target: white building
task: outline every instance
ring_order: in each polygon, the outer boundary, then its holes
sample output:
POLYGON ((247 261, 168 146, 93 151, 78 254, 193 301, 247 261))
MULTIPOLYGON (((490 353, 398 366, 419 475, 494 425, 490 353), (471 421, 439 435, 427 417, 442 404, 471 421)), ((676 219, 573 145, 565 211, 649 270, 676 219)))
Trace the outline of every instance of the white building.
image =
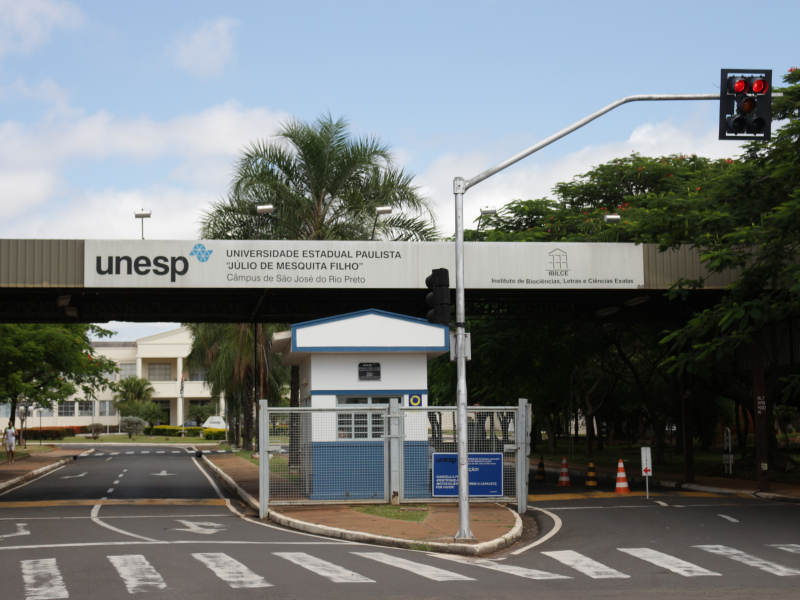
MULTIPOLYGON (((193 403, 207 403, 211 400, 210 390, 205 386, 205 372, 189 372, 183 364, 191 349, 192 339, 188 329, 182 328, 142 338, 134 342, 100 341, 91 344, 98 354, 115 361, 120 369, 119 373, 112 375, 112 382, 133 375, 149 379, 154 389, 153 400, 161 405, 168 416, 168 424, 179 427, 187 418, 188 407, 193 403), (184 401, 180 400, 181 374, 184 374, 184 401)), ((73 401, 59 403, 56 409, 42 412, 41 423, 42 427, 57 426, 80 426, 98 422, 113 426, 119 423, 119 415, 112 404, 113 393, 109 388, 97 393, 97 401, 84 401, 78 398, 73 401)), ((0 405, 0 421, 10 416, 10 403, 0 405)), ((39 426, 39 417, 37 413, 28 420, 27 427, 35 428, 39 426)), ((224 403, 220 402, 219 410, 224 411, 224 403)))

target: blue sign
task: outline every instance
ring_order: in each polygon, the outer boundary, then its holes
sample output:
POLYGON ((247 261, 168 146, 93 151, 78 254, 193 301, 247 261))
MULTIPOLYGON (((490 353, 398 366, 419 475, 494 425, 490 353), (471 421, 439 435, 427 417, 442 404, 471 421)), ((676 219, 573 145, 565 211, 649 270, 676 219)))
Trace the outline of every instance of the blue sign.
POLYGON ((419 395, 411 395, 409 398, 409 405, 413 407, 416 407, 421 406, 422 402, 421 396, 419 395))
MULTIPOLYGON (((468 458, 470 497, 503 497, 503 453, 469 453, 468 458)), ((458 497, 458 460, 457 453, 432 453, 432 475, 433 487, 432 496, 437 497, 458 497)))

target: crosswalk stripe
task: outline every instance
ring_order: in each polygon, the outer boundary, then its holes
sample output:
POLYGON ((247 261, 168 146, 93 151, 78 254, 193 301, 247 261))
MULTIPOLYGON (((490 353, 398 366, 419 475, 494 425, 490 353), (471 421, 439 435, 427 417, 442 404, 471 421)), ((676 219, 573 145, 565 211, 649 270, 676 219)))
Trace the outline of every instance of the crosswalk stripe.
POLYGON ((119 452, 113 452, 112 451, 111 456, 114 456, 119 455, 119 452))
POLYGON ((117 555, 107 557, 122 578, 129 592, 134 593, 152 591, 152 589, 165 589, 167 585, 161 576, 147 560, 141 555, 117 555))
POLYGON ((778 544, 770 546, 786 551, 800 554, 800 545, 796 544, 778 544))
POLYGON ((594 579, 625 578, 629 578, 630 576, 615 570, 574 551, 552 551, 542 553, 594 579))
POLYGON ((649 548, 618 548, 618 550, 655 565, 686 577, 707 576, 721 576, 721 574, 707 570, 691 563, 649 548))
POLYGON ((474 565, 509 574, 525 578, 537 580, 572 579, 569 576, 556 574, 543 571, 514 566, 483 559, 471 559, 455 556, 440 555, 439 558, 470 565, 474 565))
POLYGON ((227 583, 233 588, 256 588, 273 587, 266 580, 249 569, 243 564, 223 553, 196 553, 191 555, 210 569, 214 574, 227 583))
POLYGON ((764 560, 753 555, 728 547, 720 545, 699 545, 694 547, 704 550, 708 552, 729 558, 747 565, 755 567, 778 576, 791 576, 800 575, 800 570, 790 568, 764 560))
POLYGON ((95 456, 98 457, 103 456, 106 454, 104 453, 96 453, 95 456))
POLYGON ((165 451, 159 451, 155 452, 160 454, 162 453, 165 453, 165 451))
POLYGON ((178 454, 181 452, 177 451, 172 451, 173 454, 178 454))
POLYGON ((26 596, 26 600, 53 600, 70 598, 55 559, 45 559, 23 560, 21 564, 26 596))
POLYGON ((148 454, 150 452, 148 451, 143 451, 140 453, 144 454, 148 454))
POLYGON ((302 567, 326 578, 336 583, 374 583, 374 581, 354 572, 350 571, 332 563, 314 557, 305 553, 295 552, 278 552, 273 555, 286 559, 302 567))
POLYGON ((353 552, 353 554, 392 566, 409 571, 426 578, 436 581, 469 581, 475 579, 452 572, 441 569, 428 565, 414 562, 394 556, 378 552, 353 552))
POLYGON ((134 452, 127 452, 124 454, 129 455, 134 454, 134 452))

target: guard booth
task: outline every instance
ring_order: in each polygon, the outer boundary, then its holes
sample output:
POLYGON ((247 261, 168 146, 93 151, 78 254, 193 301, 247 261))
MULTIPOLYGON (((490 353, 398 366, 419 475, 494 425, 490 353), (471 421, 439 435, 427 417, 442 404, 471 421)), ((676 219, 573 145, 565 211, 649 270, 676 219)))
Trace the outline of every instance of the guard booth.
MULTIPOLYGON (((299 368, 299 408, 269 408, 263 399, 260 412, 260 454, 262 515, 266 515, 266 504, 339 502, 362 502, 389 503, 450 500, 454 498, 436 498, 432 478, 434 455, 455 452, 457 439, 455 407, 428 407, 427 362, 450 351, 450 334, 447 326, 430 324, 425 320, 372 309, 293 325, 289 331, 274 334, 268 352, 282 354, 282 364, 299 368)), ((494 501, 515 501, 517 476, 516 439, 508 439, 515 431, 513 423, 518 420, 519 406, 507 407, 481 407, 470 410, 470 453, 494 451, 506 476, 499 475, 500 486, 494 493, 494 501)))

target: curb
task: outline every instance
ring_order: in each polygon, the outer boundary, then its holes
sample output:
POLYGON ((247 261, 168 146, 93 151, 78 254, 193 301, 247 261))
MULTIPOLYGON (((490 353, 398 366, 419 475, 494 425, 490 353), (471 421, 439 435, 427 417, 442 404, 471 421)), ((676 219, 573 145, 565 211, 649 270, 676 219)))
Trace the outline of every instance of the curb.
MULTIPOLYGON (((55 463, 50 464, 11 480, 1 483, 0 484, 0 490, 2 490, 13 487, 20 483, 46 473, 77 459, 79 455, 74 455, 74 456, 63 459, 55 463)), ((93 452, 94 448, 88 451, 93 452)))
MULTIPOLYGON (((787 502, 792 503, 800 503, 800 498, 770 493, 763 493, 756 491, 752 491, 722 488, 685 483, 678 481, 668 480, 660 481, 652 480, 649 485, 671 488, 710 493, 731 494, 742 494, 751 496, 762 499, 787 502)), ((615 481, 617 476, 598 472, 596 478, 608 481, 615 481)), ((644 478, 635 476, 627 476, 629 482, 641 484, 645 483, 644 478)), ((570 475, 580 476, 584 475, 585 471, 577 469, 569 469, 570 475)), ((560 473, 560 468, 545 466, 545 472, 554 473, 560 473)), ((537 467, 530 466, 529 473, 535 473, 537 467)))
MULTIPOLYGON (((523 523, 518 513, 512 511, 515 516, 515 524, 511 531, 498 538, 477 544, 446 544, 438 542, 423 542, 376 535, 363 532, 357 532, 305 522, 284 515, 268 509, 268 519, 285 527, 317 535, 354 542, 417 550, 424 545, 427 551, 472 556, 482 556, 496 552, 515 543, 522 535, 523 523)), ((230 477, 203 455, 204 462, 210 466, 213 472, 236 491, 240 498, 256 510, 259 510, 259 503, 230 477)))

